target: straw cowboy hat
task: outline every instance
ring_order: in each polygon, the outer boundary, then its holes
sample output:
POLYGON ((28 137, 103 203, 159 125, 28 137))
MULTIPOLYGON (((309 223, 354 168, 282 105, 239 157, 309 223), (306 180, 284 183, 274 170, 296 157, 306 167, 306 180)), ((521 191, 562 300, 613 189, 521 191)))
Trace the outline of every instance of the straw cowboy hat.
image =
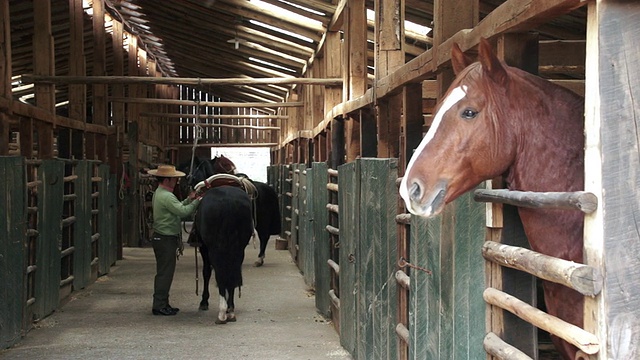
POLYGON ((159 177, 181 177, 187 175, 183 172, 175 170, 175 166, 171 165, 159 165, 157 169, 150 170, 147 172, 151 175, 159 177))

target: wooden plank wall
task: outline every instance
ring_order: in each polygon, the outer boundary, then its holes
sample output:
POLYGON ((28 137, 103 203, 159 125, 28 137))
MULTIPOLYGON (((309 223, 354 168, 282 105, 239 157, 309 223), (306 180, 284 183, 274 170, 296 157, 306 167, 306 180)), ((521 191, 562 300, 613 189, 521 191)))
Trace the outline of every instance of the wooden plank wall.
POLYGON ((316 307, 320 314, 328 318, 331 316, 330 311, 331 301, 329 295, 331 281, 330 280, 331 273, 327 263, 331 255, 331 247, 329 233, 325 230, 328 223, 328 213, 326 206, 328 203, 328 191, 326 187, 328 180, 328 167, 326 163, 322 162, 314 162, 312 165, 310 180, 307 185, 311 189, 311 218, 313 226, 314 250, 315 297, 316 307))
MULTIPOLYGON (((312 183, 313 177, 313 172, 312 168, 307 168, 303 170, 304 174, 300 177, 301 189, 301 196, 302 202, 300 206, 301 218, 301 224, 299 240, 301 247, 299 256, 302 260, 302 271, 305 283, 310 287, 314 287, 315 277, 315 238, 313 235, 313 226, 314 210, 313 206, 314 192, 315 188, 312 183)), ((306 165, 303 164, 301 167, 302 170, 306 165)))
POLYGON ((0 217, 6 221, 0 221, 0 237, 7 240, 0 241, 0 254, 7 254, 0 257, 0 301, 3 305, 3 309, 0 313, 0 322, 2 326, 0 333, 0 348, 6 348, 18 342, 23 334, 23 311, 26 301, 25 296, 26 292, 24 275, 26 258, 24 236, 26 232, 27 216, 26 208, 27 195, 25 165, 24 158, 20 157, 0 157, 0 175, 3 180, 0 184, 0 217))
POLYGON ((485 286, 484 262, 480 250, 485 239, 484 227, 485 217, 485 206, 473 201, 472 195, 466 194, 445 208, 444 212, 437 217, 427 220, 412 216, 409 262, 432 272, 410 269, 411 285, 409 304, 410 359, 480 359, 485 357, 482 341, 485 334, 485 305, 482 296, 485 286))
POLYGON ((99 258, 98 275, 109 274, 111 265, 115 264, 117 258, 117 254, 114 250, 118 247, 116 240, 117 229, 116 224, 116 219, 114 211, 116 204, 116 192, 117 176, 109 173, 109 166, 102 163, 99 167, 99 176, 102 180, 98 185, 98 190, 99 194, 98 199, 98 227, 100 235, 98 242, 98 260, 99 258))
POLYGON ((73 244, 74 248, 73 257, 73 277, 74 275, 73 288, 76 290, 81 289, 90 284, 91 276, 90 265, 92 260, 91 241, 91 175, 91 171, 93 164, 85 160, 77 161, 75 168, 75 174, 78 176, 74 183, 74 187, 76 196, 75 205, 75 211, 76 221, 74 225, 73 244))
POLYGON ((300 164, 290 164, 291 180, 291 191, 290 214, 291 221, 290 236, 288 247, 293 260, 298 264, 299 238, 299 232, 300 226, 299 217, 300 201, 301 203, 300 194, 300 164))
POLYGON ((357 307, 357 294, 360 290, 357 283, 357 266, 354 258, 358 253, 359 226, 360 210, 359 198, 360 190, 360 161, 354 161, 338 167, 339 176, 338 181, 338 202, 341 210, 339 214, 340 234, 339 259, 337 262, 340 266, 339 283, 340 314, 340 343, 352 355, 356 354, 360 328, 357 307))
POLYGON ((41 182, 38 186, 38 195, 39 199, 38 208, 38 236, 36 249, 37 253, 36 285, 35 296, 36 300, 33 311, 35 319, 41 319, 50 314, 58 307, 60 294, 61 264, 60 244, 62 237, 61 218, 62 220, 64 186, 63 180, 64 176, 64 163, 57 160, 44 160, 38 169, 38 178, 41 182))

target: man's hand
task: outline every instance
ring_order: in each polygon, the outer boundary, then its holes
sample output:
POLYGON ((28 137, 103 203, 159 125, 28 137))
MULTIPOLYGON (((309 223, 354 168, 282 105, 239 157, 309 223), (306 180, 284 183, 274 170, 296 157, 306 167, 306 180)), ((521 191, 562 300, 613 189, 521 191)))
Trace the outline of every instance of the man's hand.
POLYGON ((198 199, 198 200, 202 198, 203 194, 196 191, 193 191, 188 195, 189 199, 194 200, 198 199))

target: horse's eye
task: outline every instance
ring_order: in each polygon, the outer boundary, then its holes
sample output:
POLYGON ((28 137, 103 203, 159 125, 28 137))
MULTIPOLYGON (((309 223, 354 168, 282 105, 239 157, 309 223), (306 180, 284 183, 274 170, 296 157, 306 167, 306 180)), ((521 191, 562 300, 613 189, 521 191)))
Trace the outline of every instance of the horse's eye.
POLYGON ((461 115, 463 119, 471 119, 475 118, 478 113, 478 112, 472 109, 468 108, 464 110, 463 111, 461 115))

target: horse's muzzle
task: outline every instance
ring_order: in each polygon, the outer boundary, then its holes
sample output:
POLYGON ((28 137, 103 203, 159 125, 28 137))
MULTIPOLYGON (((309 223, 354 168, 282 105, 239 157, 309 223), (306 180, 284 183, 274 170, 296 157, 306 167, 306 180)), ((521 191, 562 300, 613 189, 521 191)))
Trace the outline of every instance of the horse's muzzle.
POLYGON ((437 182, 435 186, 427 191, 427 189, 419 179, 414 178, 402 183, 400 192, 408 211, 415 215, 426 217, 431 217, 439 214, 445 206, 445 197, 448 184, 448 181, 442 179, 437 182))

